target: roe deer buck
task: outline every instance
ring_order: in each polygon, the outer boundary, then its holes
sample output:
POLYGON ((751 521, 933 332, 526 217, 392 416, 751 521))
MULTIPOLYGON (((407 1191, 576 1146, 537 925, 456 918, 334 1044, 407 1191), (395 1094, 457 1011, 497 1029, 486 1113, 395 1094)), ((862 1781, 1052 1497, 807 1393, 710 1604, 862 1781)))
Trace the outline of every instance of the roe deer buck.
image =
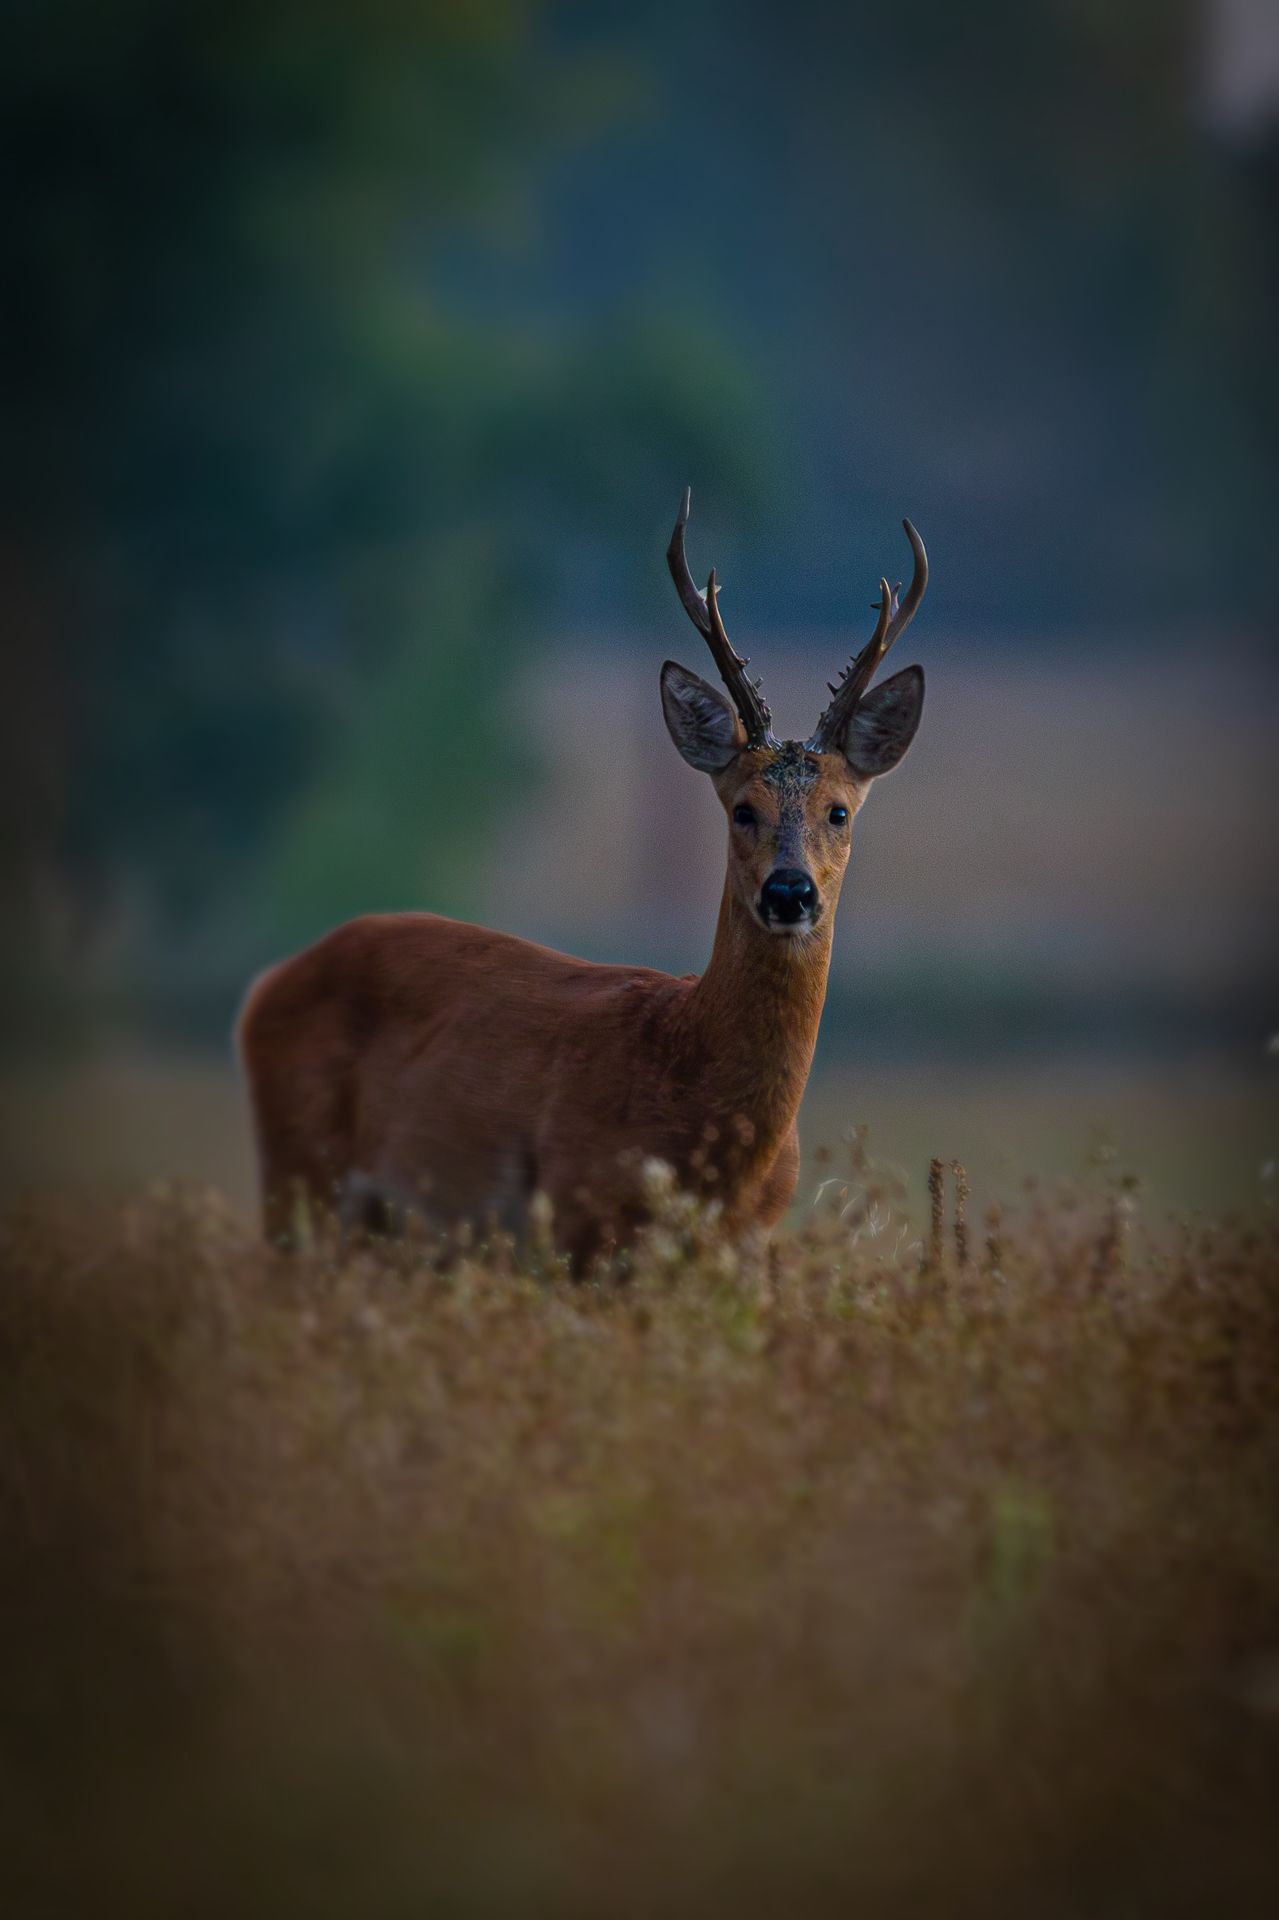
POLYGON ((811 1065, 828 976, 834 913, 849 853, 852 821, 873 780, 901 761, 921 719, 923 670, 913 665, 870 690, 873 672, 918 609, 928 578, 924 544, 907 520, 915 573, 904 599, 882 579, 874 635, 830 690, 833 697, 807 741, 777 740, 759 682, 750 680, 722 625, 714 570, 703 595, 685 560, 686 491, 666 558, 684 607, 706 643, 730 697, 669 659, 660 674, 664 718, 675 748, 692 767, 709 774, 729 822, 727 872, 710 962, 700 978, 574 959, 527 941, 427 913, 375 914, 349 922, 262 976, 249 991, 238 1034, 255 1110, 266 1234, 287 1242, 298 1197, 336 1210, 344 1226, 388 1224, 388 1215, 409 1207, 440 1227, 486 1221, 519 1232, 536 1192, 550 1199, 555 1241, 578 1265, 631 1231, 645 1215, 641 1161, 652 1155, 670 1164, 681 1181, 719 1199, 728 1231, 773 1227, 788 1206, 798 1178, 797 1114, 811 1065))

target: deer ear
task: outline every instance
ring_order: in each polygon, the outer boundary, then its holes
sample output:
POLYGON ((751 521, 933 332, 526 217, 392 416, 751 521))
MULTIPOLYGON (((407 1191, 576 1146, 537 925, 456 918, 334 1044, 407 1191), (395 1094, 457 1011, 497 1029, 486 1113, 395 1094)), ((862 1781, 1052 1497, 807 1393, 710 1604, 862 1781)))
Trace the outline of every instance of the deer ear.
POLYGON ((913 739, 921 717, 924 694, 923 668, 910 666, 871 690, 855 709, 843 739, 843 751, 855 776, 867 780, 893 769, 904 756, 913 739))
POLYGON ((745 743, 744 730, 727 698, 703 679, 669 659, 661 670, 661 695, 665 722, 674 745, 686 762, 698 770, 710 773, 721 771, 734 759, 745 743))

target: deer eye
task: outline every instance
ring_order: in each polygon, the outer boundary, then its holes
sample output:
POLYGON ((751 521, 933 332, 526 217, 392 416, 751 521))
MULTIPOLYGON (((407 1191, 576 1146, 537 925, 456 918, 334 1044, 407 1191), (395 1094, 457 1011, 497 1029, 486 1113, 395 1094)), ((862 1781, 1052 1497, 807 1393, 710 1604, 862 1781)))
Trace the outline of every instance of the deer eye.
POLYGON ((829 820, 832 825, 838 827, 846 825, 849 817, 847 807, 840 805, 831 807, 829 814, 829 820))
POLYGON ((745 827, 754 826, 756 822, 756 816, 753 808, 745 804, 740 804, 734 807, 732 816, 735 824, 745 827))

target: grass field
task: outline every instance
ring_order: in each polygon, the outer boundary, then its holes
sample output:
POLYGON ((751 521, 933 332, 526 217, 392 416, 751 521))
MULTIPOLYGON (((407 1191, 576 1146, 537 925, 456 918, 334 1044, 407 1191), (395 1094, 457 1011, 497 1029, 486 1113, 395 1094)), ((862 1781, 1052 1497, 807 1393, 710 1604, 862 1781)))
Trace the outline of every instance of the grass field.
POLYGON ((0 1584, 6 1669, 0 1774, 0 1896, 5 1914, 246 1915, 912 1915, 1114 1916, 1272 1913, 1279 1898, 1279 1240, 1273 1213, 1234 1227, 1152 1222, 1105 1163, 1073 1189, 1032 1190, 997 1218, 952 1220, 955 1180, 921 1238, 893 1182, 857 1151, 771 1258, 740 1260, 654 1175, 659 1220, 629 1282, 572 1286, 543 1252, 518 1271, 505 1248, 266 1251, 227 1204, 198 1189, 15 1207, 4 1224, 0 1313, 0 1584))
MULTIPOLYGON (((1078 1175, 1101 1150, 1137 1179, 1154 1210, 1256 1210, 1271 1189, 1262 1171, 1279 1159, 1279 1060, 1217 1054, 1153 1059, 1053 1057, 979 1065, 956 1062, 839 1066, 821 1057, 800 1116, 807 1160, 797 1196, 800 1214, 819 1180, 813 1149, 837 1145, 855 1125, 869 1125, 875 1153, 902 1171, 915 1218, 925 1210, 924 1177, 930 1157, 940 1150, 966 1161, 980 1205, 1015 1197, 1024 1176, 1078 1175)), ((229 1056, 112 1050, 65 1066, 12 1071, 0 1088, 0 1193, 35 1187, 133 1188, 158 1174, 214 1185, 246 1216, 256 1204, 247 1102, 229 1056)))

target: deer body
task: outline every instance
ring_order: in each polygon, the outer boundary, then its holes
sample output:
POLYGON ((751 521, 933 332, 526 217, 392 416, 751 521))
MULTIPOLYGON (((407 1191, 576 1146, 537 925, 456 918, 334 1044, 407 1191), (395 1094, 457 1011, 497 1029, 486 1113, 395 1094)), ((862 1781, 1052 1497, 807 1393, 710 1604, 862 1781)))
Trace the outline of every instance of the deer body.
MULTIPOLYGON (((623 1238, 643 1214, 639 1156, 667 1160, 687 1185, 711 1184, 731 1225, 773 1225, 788 1205, 799 1169, 795 1122, 815 1040, 825 982, 825 959, 813 955, 811 991, 797 1004, 792 982, 765 966, 750 1020, 726 1039, 715 960, 701 980, 577 960, 534 944, 425 913, 353 920, 263 979, 252 992, 242 1023, 242 1051, 256 1093, 268 1235, 289 1236, 298 1186, 353 1224, 375 1224, 382 1208, 416 1207, 439 1225, 489 1221, 519 1233, 535 1191, 548 1195, 560 1243, 582 1260, 600 1244, 623 1238)), ((726 987, 732 1004, 740 990, 740 973, 726 987)))
POLYGON ((863 699, 866 681, 923 592, 919 538, 913 598, 900 610, 885 581, 876 636, 845 677, 815 736, 803 743, 774 740, 766 706, 722 632, 713 576, 703 599, 682 566, 687 496, 668 558, 686 606, 710 645, 734 701, 670 661, 661 685, 668 729, 685 760, 710 774, 730 820, 729 864, 710 963, 700 978, 578 960, 527 941, 423 912, 368 916, 347 923, 254 983, 240 1021, 239 1044, 254 1104, 266 1233, 280 1242, 291 1238, 299 1196, 355 1227, 384 1226, 409 1209, 442 1228, 468 1221, 521 1233, 535 1193, 550 1200, 556 1242, 581 1266, 599 1249, 623 1242, 645 1215, 644 1160, 669 1162, 680 1182, 719 1202, 729 1232, 772 1228, 788 1206, 798 1177, 797 1115, 814 1053, 829 968, 834 910, 847 859, 851 823, 873 777, 900 759, 917 725, 923 677, 911 668, 863 699))

